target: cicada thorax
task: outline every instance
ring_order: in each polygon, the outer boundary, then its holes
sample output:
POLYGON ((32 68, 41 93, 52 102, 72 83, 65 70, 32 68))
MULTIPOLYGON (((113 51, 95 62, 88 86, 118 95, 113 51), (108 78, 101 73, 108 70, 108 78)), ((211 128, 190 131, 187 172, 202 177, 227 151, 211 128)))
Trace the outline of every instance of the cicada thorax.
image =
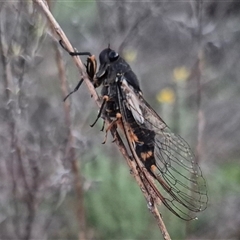
POLYGON ((124 92, 121 97, 116 88, 120 89, 122 79, 125 79, 129 85, 133 88, 138 92, 141 92, 138 81, 136 76, 128 64, 120 57, 116 57, 112 50, 104 50, 100 55, 100 63, 101 63, 99 71, 96 76, 103 78, 104 75, 105 79, 102 81, 102 86, 103 85, 101 94, 103 98, 107 99, 105 107, 104 106, 103 114, 111 119, 110 127, 117 126, 117 128, 124 129, 123 122, 128 125, 128 133, 129 139, 135 150, 138 157, 143 163, 145 167, 149 170, 151 170, 151 166, 155 165, 154 150, 154 140, 155 132, 148 129, 140 127, 133 116, 131 111, 126 107, 124 107, 124 111, 120 111, 120 104, 124 104, 124 92), (106 54, 108 54, 115 56, 114 61, 107 62, 106 54), (120 121, 118 120, 123 117, 125 121, 120 121))

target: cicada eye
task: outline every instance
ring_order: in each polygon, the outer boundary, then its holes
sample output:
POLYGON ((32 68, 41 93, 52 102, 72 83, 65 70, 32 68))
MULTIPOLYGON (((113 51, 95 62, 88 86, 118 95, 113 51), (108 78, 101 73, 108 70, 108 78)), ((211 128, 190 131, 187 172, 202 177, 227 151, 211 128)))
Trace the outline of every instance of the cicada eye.
POLYGON ((118 59, 119 55, 118 53, 112 50, 111 50, 108 55, 110 61, 112 62, 118 59))

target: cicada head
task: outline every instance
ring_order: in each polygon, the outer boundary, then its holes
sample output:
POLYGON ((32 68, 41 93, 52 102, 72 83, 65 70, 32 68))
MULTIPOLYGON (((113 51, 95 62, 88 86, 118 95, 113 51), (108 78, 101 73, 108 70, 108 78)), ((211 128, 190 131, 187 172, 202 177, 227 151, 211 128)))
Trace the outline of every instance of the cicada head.
POLYGON ((100 65, 99 70, 96 75, 97 78, 101 78, 106 75, 106 73, 110 64, 113 63, 119 59, 119 54, 113 50, 109 48, 106 48, 100 53, 99 58, 100 65))

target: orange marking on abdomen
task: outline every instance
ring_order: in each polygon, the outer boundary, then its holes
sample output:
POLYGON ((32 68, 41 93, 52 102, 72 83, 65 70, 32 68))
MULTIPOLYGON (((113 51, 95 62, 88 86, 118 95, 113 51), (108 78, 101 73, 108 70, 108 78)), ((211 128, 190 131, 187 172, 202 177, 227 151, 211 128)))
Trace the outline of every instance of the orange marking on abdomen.
POLYGON ((138 142, 138 138, 136 134, 133 134, 135 133, 131 130, 129 130, 129 135, 131 139, 132 142, 138 142))
POLYGON ((153 156, 153 152, 151 151, 147 151, 149 152, 143 152, 141 153, 141 157, 144 161, 152 156, 153 156))
POLYGON ((151 165, 151 169, 154 174, 157 170, 157 167, 155 165, 151 165))

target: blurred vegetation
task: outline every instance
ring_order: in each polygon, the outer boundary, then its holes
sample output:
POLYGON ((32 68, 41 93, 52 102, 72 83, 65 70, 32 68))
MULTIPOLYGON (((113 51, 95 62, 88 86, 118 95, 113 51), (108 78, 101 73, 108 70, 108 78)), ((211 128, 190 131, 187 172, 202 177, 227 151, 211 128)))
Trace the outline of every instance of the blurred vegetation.
MULTIPOLYGON (((29 1, 0 2, 1 63, 0 68, 1 83, 0 108, 0 235, 1 239, 75 239, 79 237, 78 200, 74 186, 75 178, 69 149, 74 149, 84 193, 84 206, 88 239, 160 239, 161 235, 155 221, 149 212, 145 201, 126 164, 109 136, 106 145, 101 145, 105 134, 100 131, 102 124, 101 120, 93 129, 89 127, 97 115, 97 109, 84 85, 70 99, 71 103, 70 110, 71 124, 67 125, 65 119, 65 110, 62 100, 64 95, 61 89, 54 47, 57 43, 55 37, 48 28, 45 18, 40 10, 29 1), (69 142, 69 131, 72 135, 75 142, 69 142)), ((67 35, 74 47, 81 51, 90 51, 97 56, 101 50, 110 44, 112 48, 118 51, 128 60, 139 79, 145 98, 167 123, 173 131, 181 134, 191 146, 199 157, 199 163, 208 184, 209 206, 205 211, 199 214, 197 221, 185 222, 172 215, 163 205, 159 208, 172 239, 239 239, 240 177, 239 164, 240 146, 240 80, 239 56, 240 48, 240 3, 235 1, 187 1, 181 2, 163 1, 82 1, 50 1, 52 12, 67 35)), ((73 89, 79 80, 79 74, 68 54, 59 47, 65 62, 67 80, 69 84, 68 92, 73 89)))

